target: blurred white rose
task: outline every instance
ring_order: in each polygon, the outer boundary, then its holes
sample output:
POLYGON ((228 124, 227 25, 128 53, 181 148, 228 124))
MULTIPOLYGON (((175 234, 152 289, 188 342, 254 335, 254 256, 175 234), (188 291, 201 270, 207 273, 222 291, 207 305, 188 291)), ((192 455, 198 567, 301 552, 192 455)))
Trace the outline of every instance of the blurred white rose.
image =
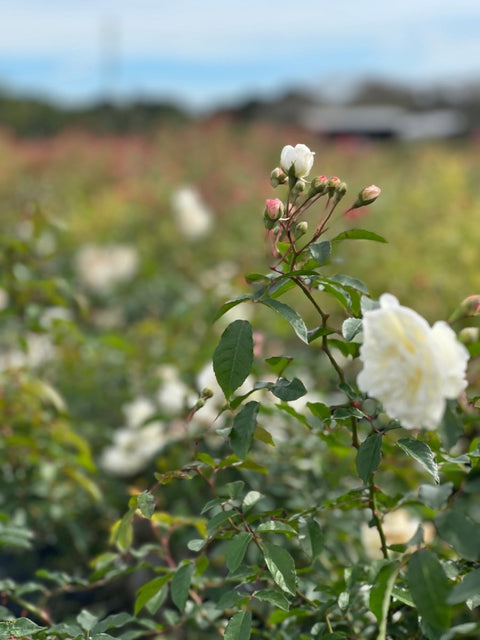
POLYGON ((25 337, 24 346, 24 350, 12 348, 0 351, 0 371, 23 368, 36 368, 55 358, 55 347, 49 335, 45 334, 27 333, 25 337))
POLYGON ((143 396, 139 396, 129 403, 125 404, 122 408, 126 421, 126 426, 130 429, 134 430, 141 427, 145 421, 156 413, 156 408, 152 401, 143 396))
POLYGON ((182 234, 186 239, 193 240, 204 236, 211 230, 213 223, 213 218, 212 214, 203 201, 198 191, 194 188, 190 186, 184 186, 177 189, 172 195, 171 200, 171 204, 177 226, 182 234))
POLYGON ((162 365, 158 371, 161 381, 157 395, 157 401, 161 410, 167 413, 173 417, 179 417, 185 408, 193 406, 197 400, 197 396, 181 379, 177 368, 172 365, 162 365))
POLYGON ((305 144, 298 144, 294 147, 288 144, 282 149, 280 161, 282 168, 288 173, 291 166, 294 165, 295 177, 301 179, 308 176, 312 168, 314 161, 314 153, 305 144))
POLYGON ((96 293, 105 294, 111 291, 115 286, 132 278, 137 272, 139 260, 138 253, 135 247, 127 245, 110 245, 100 246, 89 244, 80 248, 75 258, 75 267, 80 281, 88 288, 96 293))
POLYGON ((417 313, 411 309, 401 306, 396 298, 388 293, 380 297, 380 308, 365 312, 363 322, 363 344, 360 350, 360 358, 364 366, 357 379, 360 390, 379 400, 392 418, 399 420, 403 427, 410 429, 424 427, 431 430, 437 426, 444 413, 447 399, 456 398, 466 386, 466 367, 469 355, 465 347, 459 343, 452 329, 445 322, 438 322, 432 327, 417 313))
POLYGON ((144 427, 136 429, 124 428, 117 430, 114 435, 113 444, 103 450, 100 463, 103 469, 110 474, 123 477, 127 477, 139 473, 145 469, 152 459, 170 440, 165 425, 158 423, 153 423, 144 427))
MULTIPOLYGON (((430 542, 434 536, 434 527, 430 522, 423 523, 409 512, 405 509, 399 508, 397 510, 387 513, 383 519, 382 526, 386 541, 387 546, 398 544, 407 544, 413 537, 421 523, 424 530, 424 542, 430 542)), ((374 559, 383 557, 380 538, 378 531, 375 527, 369 527, 366 523, 362 523, 361 530, 361 540, 366 553, 370 558, 374 559)))

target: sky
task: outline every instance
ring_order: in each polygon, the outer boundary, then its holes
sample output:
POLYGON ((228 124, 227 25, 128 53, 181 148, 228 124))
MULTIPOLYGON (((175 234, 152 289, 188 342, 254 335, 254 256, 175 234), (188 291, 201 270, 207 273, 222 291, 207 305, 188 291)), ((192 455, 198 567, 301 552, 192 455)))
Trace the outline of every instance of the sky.
POLYGON ((187 109, 200 111, 228 105, 253 97, 273 98, 291 88, 312 90, 333 96, 367 77, 420 86, 480 80, 480 2, 476 0, 310 0, 245 0, 238 2, 217 0, 0 0, 0 89, 69 104, 86 103, 105 98, 120 101, 151 99, 176 102, 187 109))

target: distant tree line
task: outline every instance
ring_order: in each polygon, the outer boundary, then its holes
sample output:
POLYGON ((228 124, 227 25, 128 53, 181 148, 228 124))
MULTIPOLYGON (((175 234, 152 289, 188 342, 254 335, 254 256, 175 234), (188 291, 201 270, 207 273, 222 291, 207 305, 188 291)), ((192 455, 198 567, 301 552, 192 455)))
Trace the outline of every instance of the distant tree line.
POLYGON ((179 122, 185 121, 189 116, 178 107, 170 104, 138 102, 122 105, 105 102, 83 107, 67 108, 43 100, 10 96, 0 92, 0 128, 8 130, 22 137, 43 137, 53 135, 67 128, 80 129, 102 134, 127 133, 138 133, 147 131, 166 121, 179 122))
MULTIPOLYGON (((148 131, 163 123, 181 123, 193 118, 179 106, 171 103, 138 101, 127 104, 117 104, 108 100, 87 106, 69 107, 61 106, 45 100, 11 95, 5 91, 0 91, 0 128, 9 130, 20 136, 37 137, 53 135, 66 128, 76 128, 104 134, 121 133, 139 133, 148 131)), ((464 116, 467 134, 480 130, 480 82, 462 85, 427 88, 410 87, 377 80, 365 80, 341 103, 351 105, 393 105, 415 112, 439 109, 454 109, 464 116)), ((254 97, 229 108, 218 108, 217 113, 244 121, 265 120, 294 123, 298 121, 299 110, 307 105, 332 103, 323 99, 321 93, 314 94, 306 91, 291 91, 272 100, 262 100, 254 97)))

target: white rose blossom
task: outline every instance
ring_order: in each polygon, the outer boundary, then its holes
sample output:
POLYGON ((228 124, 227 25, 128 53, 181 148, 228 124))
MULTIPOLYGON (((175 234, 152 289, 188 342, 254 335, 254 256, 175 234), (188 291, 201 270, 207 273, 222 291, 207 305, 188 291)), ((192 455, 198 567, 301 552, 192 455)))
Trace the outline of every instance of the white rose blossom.
POLYGON ((360 349, 360 358, 364 366, 357 379, 360 390, 379 400, 390 417, 398 420, 404 428, 411 429, 423 427, 431 430, 436 428, 443 415, 447 399, 455 399, 467 386, 465 375, 469 354, 465 347, 457 340, 454 332, 446 322, 436 322, 431 328, 426 320, 413 310, 400 305, 397 299, 389 293, 380 297, 380 308, 365 312, 363 320, 363 343, 360 349))
POLYGON ((314 153, 305 144, 298 144, 294 147, 288 144, 282 149, 280 163, 285 172, 288 173, 292 165, 294 165, 294 173, 296 178, 301 179, 306 178, 309 174, 312 168, 314 161, 314 153))

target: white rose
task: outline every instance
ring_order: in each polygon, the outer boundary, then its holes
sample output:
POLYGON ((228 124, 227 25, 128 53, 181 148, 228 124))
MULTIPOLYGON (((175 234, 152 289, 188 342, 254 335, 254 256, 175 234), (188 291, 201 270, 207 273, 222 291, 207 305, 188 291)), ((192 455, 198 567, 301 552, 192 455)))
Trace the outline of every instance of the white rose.
MULTIPOLYGON (((428 543, 432 541, 435 535, 435 531, 432 523, 428 522, 422 523, 419 519, 403 508, 400 508, 386 514, 383 520, 382 526, 386 541, 387 546, 398 544, 407 544, 415 535, 420 524, 423 526, 423 535, 424 541, 428 543)), ((377 529, 373 527, 369 527, 366 523, 362 523, 360 531, 362 543, 368 557, 373 559, 382 558, 381 543, 380 536, 377 529)))
POLYGON ((458 342, 454 333, 446 323, 438 322, 432 328, 423 317, 411 309, 401 306, 396 298, 388 293, 380 297, 380 308, 365 312, 363 322, 363 344, 360 350, 360 357, 364 366, 357 379, 360 390, 379 400, 392 418, 399 420, 403 427, 410 429, 424 427, 431 430, 437 426, 445 411, 446 399, 457 397, 466 386, 465 372, 469 354, 465 347, 458 342))
POLYGON ((298 144, 294 147, 287 145, 282 149, 280 163, 284 171, 288 173, 291 166, 294 165, 295 177, 301 179, 309 175, 313 165, 314 159, 314 153, 305 144, 298 144))

